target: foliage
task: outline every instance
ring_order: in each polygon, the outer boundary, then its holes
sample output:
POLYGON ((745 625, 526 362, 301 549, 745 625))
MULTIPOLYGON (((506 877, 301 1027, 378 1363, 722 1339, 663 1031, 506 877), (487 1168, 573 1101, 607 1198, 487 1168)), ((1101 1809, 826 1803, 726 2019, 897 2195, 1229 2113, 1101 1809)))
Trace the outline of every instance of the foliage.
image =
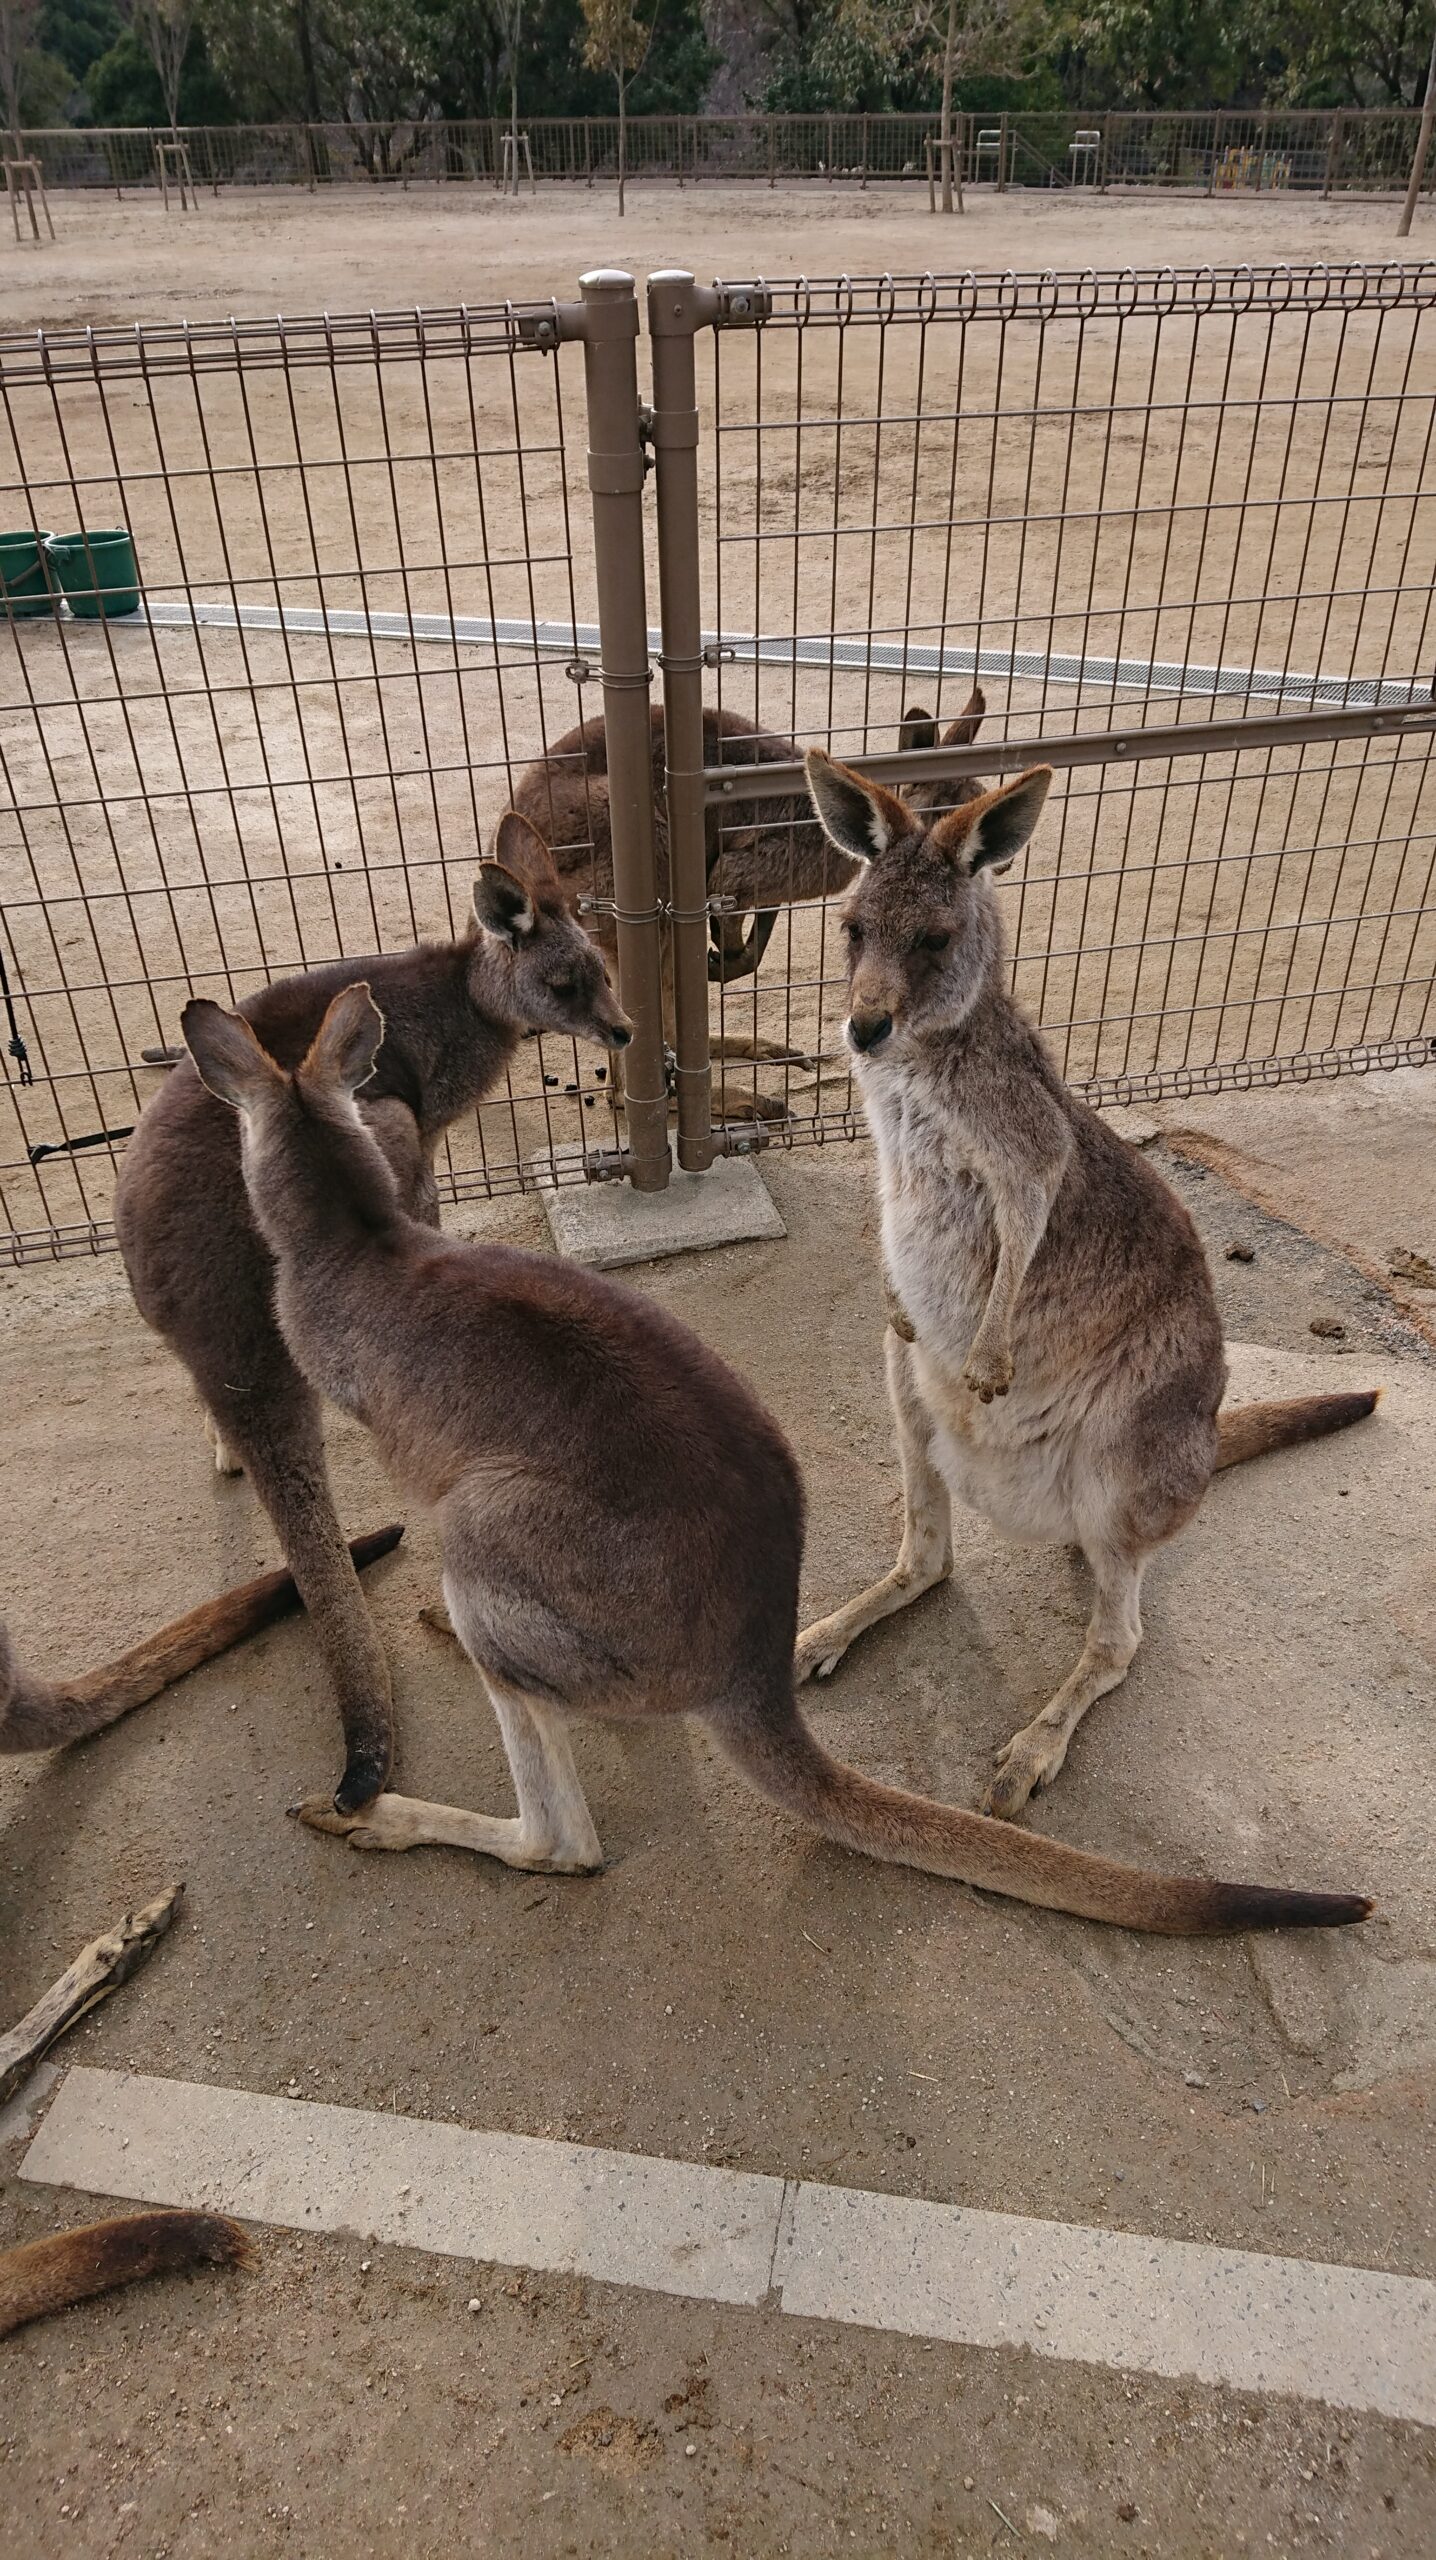
MULTIPOLYGON (((170 121, 164 93, 152 54, 132 27, 127 29, 89 71, 86 86, 92 118, 100 125, 166 125, 170 121)), ((236 110, 229 93, 209 59, 202 30, 193 30, 180 72, 177 121, 181 124, 214 124, 235 121, 236 110)))

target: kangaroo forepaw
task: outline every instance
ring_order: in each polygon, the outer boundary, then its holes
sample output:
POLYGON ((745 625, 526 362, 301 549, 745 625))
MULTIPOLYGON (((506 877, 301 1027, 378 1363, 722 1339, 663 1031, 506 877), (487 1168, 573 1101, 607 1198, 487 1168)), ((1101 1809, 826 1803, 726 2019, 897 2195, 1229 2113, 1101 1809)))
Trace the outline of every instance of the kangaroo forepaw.
POLYGON ((449 1639, 456 1643, 460 1641, 445 1604, 441 1601, 421 1605, 417 1613, 421 1623, 436 1633, 449 1639))
POLYGON ((1010 1352, 975 1345, 962 1372, 963 1383, 985 1403, 1008 1394, 1014 1374, 1014 1364, 1010 1352))

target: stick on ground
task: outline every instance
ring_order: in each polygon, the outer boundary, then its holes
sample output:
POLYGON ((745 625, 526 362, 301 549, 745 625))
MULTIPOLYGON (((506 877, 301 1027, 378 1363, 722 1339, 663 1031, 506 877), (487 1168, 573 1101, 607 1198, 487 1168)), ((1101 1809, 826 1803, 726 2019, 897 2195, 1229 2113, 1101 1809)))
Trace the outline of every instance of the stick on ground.
POLYGON ((51 2045, 85 2014, 137 1969, 170 1925, 184 1892, 183 1882, 176 1882, 142 1910, 124 1916, 113 1928, 92 1940, 12 2030, 0 2038, 0 2104, 7 2103, 51 2045))

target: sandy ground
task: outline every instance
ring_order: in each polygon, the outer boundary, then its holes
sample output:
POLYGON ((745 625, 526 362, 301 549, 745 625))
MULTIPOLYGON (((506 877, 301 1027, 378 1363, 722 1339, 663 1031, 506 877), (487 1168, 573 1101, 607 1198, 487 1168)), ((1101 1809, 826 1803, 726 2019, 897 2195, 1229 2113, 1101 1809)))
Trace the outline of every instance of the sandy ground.
MULTIPOLYGON (((1172 1112, 1167 1165, 1204 1229, 1245 1389, 1370 1378, 1388 1392, 1363 1433, 1225 1480, 1150 1587, 1147 1644, 1124 1690, 1096 1709, 1037 1825, 1132 1858, 1374 1890, 1380 1920, 1324 1943, 1146 1944, 869 1867, 806 1841, 742 1792, 696 1735, 585 1734, 579 1758, 612 1865, 597 1883, 541 1883, 443 1855, 363 1861, 286 1824, 282 1808, 335 1764, 335 1723, 300 1625, 278 1630, 78 1755, 0 1770, 0 2016, 16 2015, 98 1925, 178 1871, 190 1882, 184 1923, 146 1972, 71 2038, 68 2057, 310 2096, 1120 2227, 1433 2275, 1430 1787, 1436 1653, 1430 1608, 1436 1390, 1429 1298, 1389 1276, 1393 1247, 1436 1257, 1431 1081, 1424 1075, 1172 1112)), ((1429 2438, 1383 2420, 512 2274, 269 2234, 253 2277, 183 2282, 87 2308, 4 2349, 5 2538, 18 2556, 318 2554, 995 2552, 1012 2546, 1173 2560, 1298 2553, 1424 2560, 1436 2530, 1429 2438)), ((6 262, 6 294, 24 322, 356 304, 568 289, 580 216, 588 256, 735 268, 922 264, 935 230, 917 204, 836 192, 823 198, 637 196, 623 232, 600 200, 407 199, 293 211, 239 200, 167 226, 149 207, 61 203, 59 248, 6 262)), ((0 1274, 2 1611, 40 1670, 92 1663, 273 1553, 247 1489, 215 1481, 190 1393, 106 1262, 0 1274)), ((796 1441, 811 1492, 807 1604, 824 1609, 890 1560, 896 1522, 867 1151, 836 1148, 766 1162, 790 1237, 634 1275, 753 1377, 796 1441)), ((860 1649, 815 1710, 828 1743, 883 1776, 970 1801, 994 1748, 1062 1678, 1079 1645, 1084 1597, 1066 1558, 1008 1550, 966 1523, 955 1584, 860 1649)), ((1016 204, 981 201, 951 235, 974 264, 1385 254, 1390 209, 1016 204)), ((419 1521, 371 1591, 395 1667, 405 1783, 475 1805, 506 1802, 501 1754, 466 1668, 416 1621, 434 1583, 433 1539, 419 1521)), ((345 1514, 357 1527, 392 1510, 360 1434, 340 1424, 332 1443, 345 1514)), ((88 2206, 6 2177, 0 2238, 28 2236, 88 2206)), ((538 1210, 521 1200, 466 1211, 470 1229, 543 1247, 538 1210)))

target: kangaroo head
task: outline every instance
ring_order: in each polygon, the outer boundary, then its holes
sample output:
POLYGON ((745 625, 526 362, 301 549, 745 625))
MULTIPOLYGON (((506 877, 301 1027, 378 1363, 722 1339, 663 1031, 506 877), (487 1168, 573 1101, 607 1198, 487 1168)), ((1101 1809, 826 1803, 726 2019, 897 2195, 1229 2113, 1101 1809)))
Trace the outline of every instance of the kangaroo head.
POLYGON ((267 1053, 247 1019, 205 998, 191 999, 180 1016, 184 1039, 205 1087, 240 1114, 243 1166, 253 1208, 266 1240, 278 1250, 291 1236, 294 1211, 341 1200, 369 1226, 381 1227, 399 1213, 399 1196, 391 1169, 360 1116, 354 1096, 372 1073, 385 1025, 367 983, 357 981, 335 996, 302 1062, 290 1074, 267 1053))
POLYGON ((862 866, 843 912, 849 980, 848 1042, 859 1055, 897 1054, 908 1037, 958 1024, 968 1015, 1001 949, 996 910, 988 875, 1006 870, 1031 835, 1052 779, 1052 769, 1040 766, 932 821, 880 786, 814 749, 805 760, 809 786, 820 820, 836 845, 862 866))
MULTIPOLYGON (((986 696, 976 683, 962 713, 940 734, 937 719, 920 706, 911 706, 903 712, 899 735, 900 751, 966 746, 975 742, 987 709, 986 696)), ((913 814, 937 814, 964 805, 981 797, 985 786, 975 778, 966 776, 948 780, 938 779, 910 784, 906 793, 906 805, 913 814)))
POLYGON ((502 815, 495 840, 495 858, 482 864, 474 889, 473 912, 480 930, 472 963, 474 999, 485 1009, 496 1004, 514 1021, 618 1050, 628 1046, 633 1031, 608 982, 601 952, 567 905, 549 846, 530 821, 511 809, 502 815))

